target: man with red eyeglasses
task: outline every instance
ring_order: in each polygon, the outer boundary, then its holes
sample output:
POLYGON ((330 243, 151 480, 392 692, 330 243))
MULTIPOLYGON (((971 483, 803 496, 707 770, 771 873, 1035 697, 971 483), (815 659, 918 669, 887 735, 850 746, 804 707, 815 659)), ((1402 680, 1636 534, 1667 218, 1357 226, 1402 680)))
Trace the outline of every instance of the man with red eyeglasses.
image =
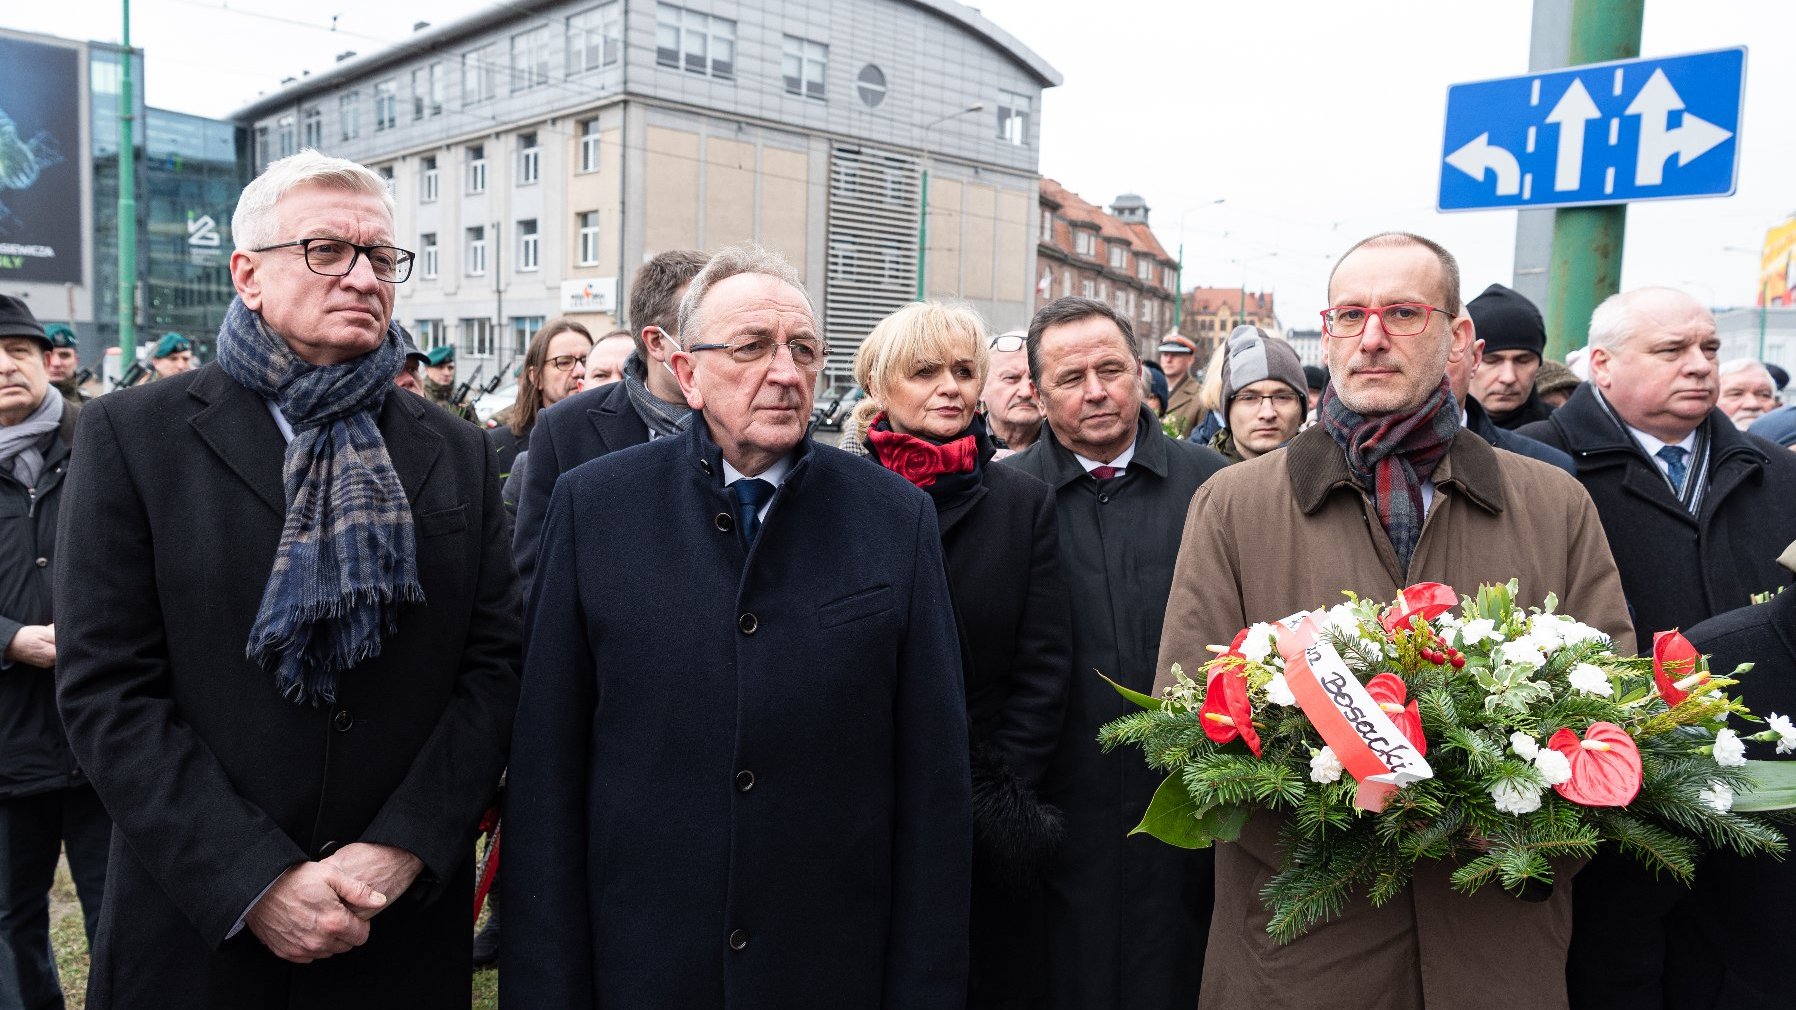
MULTIPOLYGON (((1392 599, 1405 585, 1434 580, 1468 593, 1481 584, 1518 579, 1525 604, 1538 604, 1551 592, 1626 650, 1634 641, 1619 578, 1591 500, 1571 475, 1548 464, 1495 448, 1461 425, 1461 412, 1445 373, 1470 350, 1475 328, 1460 302, 1458 266, 1448 251, 1421 236, 1396 232, 1374 235, 1349 249, 1330 278, 1324 349, 1332 378, 1317 407, 1318 422, 1277 451, 1228 467, 1196 491, 1188 513, 1158 656, 1156 692, 1171 683, 1171 664, 1196 672, 1208 657, 1207 644, 1228 642, 1238 629, 1338 599, 1344 589, 1372 599, 1392 599)), ((1339 915, 1285 946, 1268 937, 1260 889, 1280 866, 1279 818, 1261 811, 1250 820, 1237 842, 1216 845, 1216 890, 1200 1005, 1206 1007, 1361 1005, 1411 1010, 1426 1007, 1567 1007, 1564 962, 1569 941, 1572 864, 1555 863, 1557 886, 1540 883, 1521 899, 1493 887, 1468 897, 1451 889, 1452 860, 1419 863, 1412 884, 1376 908, 1362 896, 1349 898, 1339 915)))

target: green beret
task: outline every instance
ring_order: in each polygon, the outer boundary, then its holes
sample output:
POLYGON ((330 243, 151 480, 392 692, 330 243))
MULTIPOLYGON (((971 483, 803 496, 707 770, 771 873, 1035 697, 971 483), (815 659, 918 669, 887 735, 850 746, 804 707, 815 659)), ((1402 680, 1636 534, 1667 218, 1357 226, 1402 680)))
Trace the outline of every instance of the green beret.
POLYGON ((178 333, 171 332, 164 335, 158 340, 152 352, 152 357, 158 359, 165 358, 173 354, 181 352, 190 352, 192 348, 191 341, 178 333))
POLYGON ((53 324, 45 328, 46 335, 49 339, 53 348, 66 348, 73 349, 78 347, 75 332, 69 327, 62 324, 53 324))
POLYGON ((427 353, 427 363, 433 367, 455 362, 455 348, 451 343, 430 349, 427 353))

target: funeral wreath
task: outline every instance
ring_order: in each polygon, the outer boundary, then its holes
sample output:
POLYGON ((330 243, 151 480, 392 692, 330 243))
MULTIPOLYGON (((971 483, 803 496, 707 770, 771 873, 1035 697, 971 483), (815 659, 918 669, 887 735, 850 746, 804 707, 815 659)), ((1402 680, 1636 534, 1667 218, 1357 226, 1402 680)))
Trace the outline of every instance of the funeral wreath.
POLYGON ((1467 894, 1494 883, 1515 893, 1550 885, 1556 868, 1611 846, 1655 871, 1688 882, 1707 847, 1780 857, 1786 844, 1770 813, 1796 806, 1796 762, 1747 760, 1747 743, 1774 745, 1776 755, 1796 751, 1796 730, 1786 712, 1759 719, 1727 692, 1751 666, 1718 677, 1680 633, 1659 632, 1651 657, 1620 657, 1602 632, 1562 614, 1550 595, 1541 607, 1521 609, 1514 581, 1464 597, 1435 582, 1411 586, 1389 606, 1350 595, 1339 605, 1245 628, 1202 667, 1200 683, 1174 665, 1175 683, 1156 698, 1117 688, 1143 709, 1101 729, 1103 747, 1140 746, 1152 767, 1169 772, 1137 830, 1187 848, 1234 840, 1256 808, 1280 813, 1282 864, 1261 895, 1271 915, 1268 934, 1285 943, 1339 912, 1354 894, 1381 905, 1407 886, 1420 859, 1451 861, 1453 886, 1467 894), (1769 727, 1744 734, 1746 722, 1769 727))

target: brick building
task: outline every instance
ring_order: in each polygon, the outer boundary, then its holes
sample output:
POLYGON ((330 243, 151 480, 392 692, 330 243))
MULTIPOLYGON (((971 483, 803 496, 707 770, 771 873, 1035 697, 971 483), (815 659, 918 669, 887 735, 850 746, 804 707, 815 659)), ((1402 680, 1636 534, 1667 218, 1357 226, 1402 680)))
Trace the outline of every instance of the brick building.
POLYGON ((1174 292, 1177 286, 1178 262, 1158 241, 1149 227, 1149 208, 1141 197, 1130 193, 1118 197, 1108 210, 1090 203, 1053 180, 1043 177, 1039 185, 1040 235, 1036 256, 1036 308, 1058 297, 1076 295, 1106 301, 1130 319, 1145 354, 1151 354, 1161 335, 1172 329, 1174 292))
POLYGON ((1181 333, 1197 343, 1200 355, 1207 355, 1236 326, 1244 323, 1257 326, 1271 335, 1284 335, 1276 319, 1273 292, 1253 292, 1238 288, 1197 287, 1184 292, 1180 326, 1181 333))

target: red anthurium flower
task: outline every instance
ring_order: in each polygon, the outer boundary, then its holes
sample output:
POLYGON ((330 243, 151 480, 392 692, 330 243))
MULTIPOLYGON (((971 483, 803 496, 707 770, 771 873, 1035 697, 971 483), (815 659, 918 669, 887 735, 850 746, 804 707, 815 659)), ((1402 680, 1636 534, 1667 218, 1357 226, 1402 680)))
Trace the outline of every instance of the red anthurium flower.
POLYGON ((1675 707, 1687 697, 1689 689, 1706 681, 1709 674, 1696 672, 1700 653, 1677 630, 1655 632, 1653 648, 1653 664, 1654 678, 1660 693, 1669 706, 1675 707))
POLYGON ((1407 684, 1394 673, 1379 673, 1366 683, 1367 692, 1422 756, 1427 754, 1427 743, 1422 726, 1417 702, 1411 700, 1406 707, 1407 684))
POLYGON ((1204 699, 1199 711, 1202 726, 1208 738, 1219 745, 1228 743, 1239 735, 1256 757, 1261 755, 1262 744, 1253 725, 1245 675, 1236 667, 1212 668, 1204 699))
POLYGON ((1587 729, 1582 740, 1570 728, 1561 728, 1548 740, 1548 746, 1566 757, 1571 769, 1571 779, 1553 787, 1563 797, 1578 804, 1591 807, 1624 807, 1633 800, 1642 785, 1642 766, 1636 743, 1626 731, 1612 723, 1596 722, 1587 729))
POLYGON ((1430 620, 1451 609, 1458 604, 1458 596, 1452 588, 1436 582, 1427 582, 1414 585, 1401 590, 1397 599, 1381 618, 1381 622, 1387 631, 1394 632, 1403 627, 1407 627, 1413 617, 1420 617, 1424 620, 1430 620))

